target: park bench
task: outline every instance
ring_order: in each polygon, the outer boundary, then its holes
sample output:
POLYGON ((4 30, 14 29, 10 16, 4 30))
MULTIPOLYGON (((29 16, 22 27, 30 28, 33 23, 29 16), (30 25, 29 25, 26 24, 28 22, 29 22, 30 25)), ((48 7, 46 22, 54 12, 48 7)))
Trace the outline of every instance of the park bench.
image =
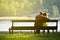
MULTIPOLYGON (((51 25, 50 26, 46 26, 40 27, 40 30, 47 30, 48 34, 50 29, 51 30, 54 32, 55 29, 57 33, 58 24, 58 20, 47 20, 44 22, 48 22, 46 23, 51 22, 51 25), (52 23, 56 23, 53 27, 52 23)), ((44 31, 43 32, 44 34, 44 31)))
MULTIPOLYGON (((12 25, 10 29, 9 27, 9 33, 13 33, 13 30, 34 30, 34 34, 36 31, 35 32, 36 28, 35 26, 27 26, 29 27, 23 26, 25 27, 19 26, 14 26, 14 23, 17 22, 35 22, 35 20, 12 20, 12 25)), ((56 22, 56 26, 46 26, 48 27, 45 26, 41 28, 40 26, 40 30, 47 30, 49 34, 49 30, 53 30, 53 33, 55 29, 57 33, 58 21, 59 20, 48 20, 45 22, 56 22)), ((35 23, 34 25, 36 25, 35 23)))
POLYGON ((10 29, 9 27, 9 33, 11 33, 12 32, 13 34, 13 30, 35 30, 35 27, 33 26, 14 26, 14 23, 17 22, 35 22, 35 20, 12 20, 12 25, 10 29))

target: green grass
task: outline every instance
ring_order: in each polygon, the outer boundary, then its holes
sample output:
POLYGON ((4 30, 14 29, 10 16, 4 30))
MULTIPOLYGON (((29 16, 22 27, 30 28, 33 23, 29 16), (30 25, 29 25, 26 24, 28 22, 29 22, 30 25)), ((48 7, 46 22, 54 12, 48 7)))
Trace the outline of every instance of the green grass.
POLYGON ((0 34, 0 40, 60 40, 60 33, 51 33, 49 34, 0 34))

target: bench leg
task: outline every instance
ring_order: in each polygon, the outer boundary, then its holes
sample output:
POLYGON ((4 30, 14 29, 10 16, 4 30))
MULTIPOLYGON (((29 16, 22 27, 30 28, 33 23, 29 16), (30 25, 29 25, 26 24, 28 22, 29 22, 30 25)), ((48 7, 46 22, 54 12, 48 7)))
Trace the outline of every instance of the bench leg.
POLYGON ((32 34, 32 29, 31 32, 32 34))
POLYGON ((13 35, 13 31, 12 29, 12 33, 13 35))
POLYGON ((40 34, 40 30, 36 30, 36 32, 34 33, 40 34))
POLYGON ((53 32, 54 34, 54 30, 52 30, 53 32))
POLYGON ((56 32, 57 34, 57 30, 56 28, 56 32))
POLYGON ((35 29, 34 32, 35 35, 37 33, 35 29))
POLYGON ((49 34, 49 29, 47 31, 49 34))
POLYGON ((39 35, 41 32, 41 30, 39 30, 39 35))
POLYGON ((43 30, 43 33, 45 33, 45 30, 43 30))
POLYGON ((34 33, 35 35, 35 31, 34 29, 34 33))
POLYGON ((10 30, 9 28, 9 35, 11 31, 10 30))

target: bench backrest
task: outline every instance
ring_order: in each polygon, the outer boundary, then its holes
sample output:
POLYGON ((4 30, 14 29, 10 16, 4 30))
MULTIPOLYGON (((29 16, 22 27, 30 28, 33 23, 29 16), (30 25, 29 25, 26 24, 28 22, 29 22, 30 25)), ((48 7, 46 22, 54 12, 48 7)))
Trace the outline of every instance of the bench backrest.
MULTIPOLYGON (((56 26, 53 26, 57 28, 58 27, 58 20, 45 20, 45 21, 42 20, 43 22, 55 22, 56 23, 56 26)), ((35 25, 36 25, 36 22, 35 22, 35 25)), ((49 26, 46 26, 46 27, 49 27, 49 26)), ((52 27, 51 25, 50 27, 52 27)), ((36 26, 35 26, 36 27, 36 26)), ((45 26, 44 26, 45 27, 45 26)))
POLYGON ((58 20, 48 20, 45 22, 56 22, 56 28, 58 25, 58 20))
POLYGON ((35 20, 12 20, 12 28, 14 24, 14 22, 35 22, 35 20))
POLYGON ((12 20, 12 22, 35 22, 35 20, 12 20))
MULTIPOLYGON (((35 22, 37 20, 12 20, 12 28, 14 24, 14 22, 35 22)), ((56 22, 56 28, 58 25, 58 20, 48 20, 44 22, 56 22)))

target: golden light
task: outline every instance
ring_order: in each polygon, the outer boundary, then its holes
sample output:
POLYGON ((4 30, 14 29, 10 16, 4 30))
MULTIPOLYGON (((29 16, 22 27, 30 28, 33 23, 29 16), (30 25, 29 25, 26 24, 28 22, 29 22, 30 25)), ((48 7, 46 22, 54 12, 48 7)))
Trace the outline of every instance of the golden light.
POLYGON ((44 0, 40 0, 40 4, 42 5, 43 1, 44 0))
POLYGON ((33 37, 34 36, 34 34, 9 34, 9 35, 8 34, 6 38, 20 38, 21 36, 23 38, 33 37), (8 37, 8 36, 10 36, 8 37))
POLYGON ((15 20, 13 19, 18 20, 20 19, 21 21, 23 19, 24 21, 24 19, 28 20, 30 18, 26 16, 22 16, 24 17, 0 17, 0 20, 4 19, 9 20, 10 19, 11 20, 15 20))
POLYGON ((22 3, 21 4, 21 8, 24 8, 24 5, 26 4, 22 3))
POLYGON ((17 1, 16 3, 16 7, 19 7, 19 3, 17 1))
POLYGON ((27 0, 23 1, 26 3, 29 1, 27 0))
MULTIPOLYGON (((22 16, 20 15, 25 16, 30 16, 30 14, 34 13, 37 9, 38 11, 37 7, 38 9, 38 4, 37 6, 38 2, 35 0, 30 0, 32 1, 26 0, 10 0, 12 1, 8 0, 1 0, 1 5, 0 6, 2 5, 3 7, 2 8, 0 7, 1 9, 0 10, 2 9, 4 11, 0 13, 4 13, 0 15, 2 16, 22 16), (3 14, 4 14, 5 15, 3 15, 3 14)), ((43 0, 40 0, 40 6, 43 2, 43 0)))

